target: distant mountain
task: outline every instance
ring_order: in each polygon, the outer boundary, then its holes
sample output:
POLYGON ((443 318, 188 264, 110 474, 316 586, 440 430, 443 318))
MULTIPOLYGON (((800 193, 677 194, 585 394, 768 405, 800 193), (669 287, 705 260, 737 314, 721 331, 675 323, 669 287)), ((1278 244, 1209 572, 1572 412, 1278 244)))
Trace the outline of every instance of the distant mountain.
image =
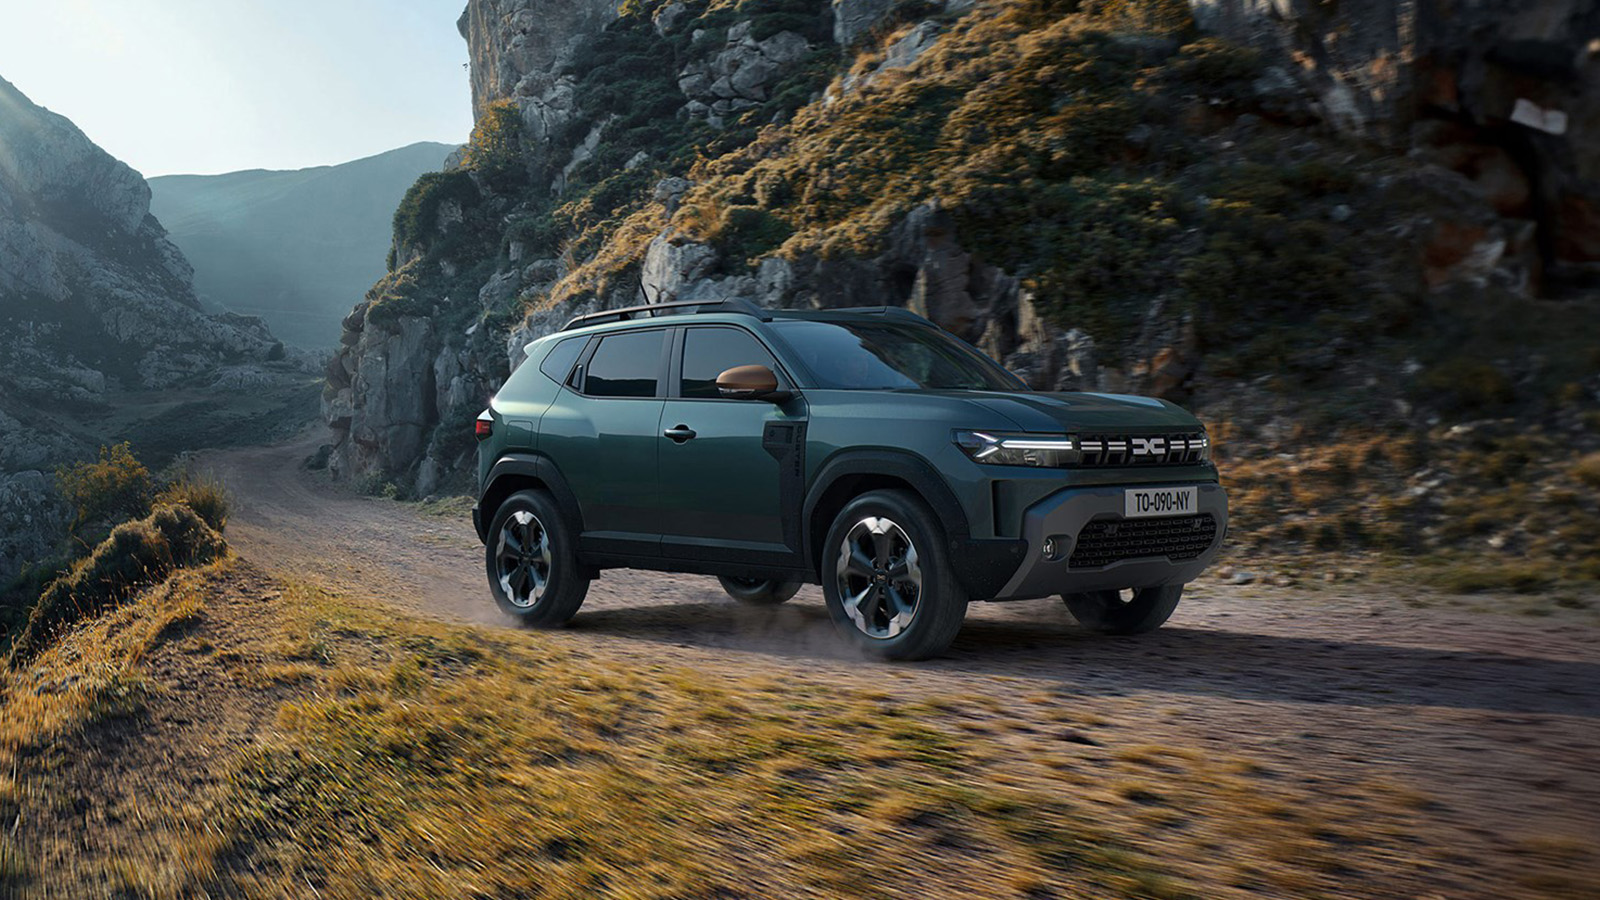
POLYGON ((438 143, 420 143, 339 165, 288 171, 251 170, 212 176, 179 175, 151 178, 152 211, 195 267, 195 286, 202 299, 213 306, 263 318, 280 338, 291 344, 311 349, 335 346, 340 337, 340 321, 384 272, 394 212, 406 191, 422 173, 439 170, 454 147, 438 143))

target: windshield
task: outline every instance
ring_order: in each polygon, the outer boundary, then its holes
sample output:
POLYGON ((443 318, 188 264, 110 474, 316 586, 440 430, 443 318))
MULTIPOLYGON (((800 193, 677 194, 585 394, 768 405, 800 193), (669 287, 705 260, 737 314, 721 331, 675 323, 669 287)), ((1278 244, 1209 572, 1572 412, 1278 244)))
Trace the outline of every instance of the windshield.
POLYGON ((1002 367, 941 329, 920 325, 881 321, 779 320, 772 322, 773 329, 814 376, 817 388, 852 390, 969 389, 974 390, 1025 390, 1025 386, 1002 367))

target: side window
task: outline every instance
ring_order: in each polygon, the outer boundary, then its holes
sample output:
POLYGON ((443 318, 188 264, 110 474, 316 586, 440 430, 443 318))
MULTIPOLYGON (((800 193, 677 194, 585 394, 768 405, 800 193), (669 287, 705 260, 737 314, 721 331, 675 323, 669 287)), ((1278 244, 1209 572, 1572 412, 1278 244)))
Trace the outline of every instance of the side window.
POLYGON ((720 398, 715 381, 721 372, 737 366, 759 364, 777 371, 778 367, 772 355, 754 336, 738 328, 724 327, 694 327, 687 330, 685 337, 680 393, 683 398, 720 398))
POLYGON ((604 337, 588 361, 584 393, 600 397, 656 397, 665 330, 652 330, 617 334, 604 337))
POLYGON ((539 368, 542 373, 558 384, 564 383, 586 341, 584 337, 574 337, 559 342, 547 353, 539 368))

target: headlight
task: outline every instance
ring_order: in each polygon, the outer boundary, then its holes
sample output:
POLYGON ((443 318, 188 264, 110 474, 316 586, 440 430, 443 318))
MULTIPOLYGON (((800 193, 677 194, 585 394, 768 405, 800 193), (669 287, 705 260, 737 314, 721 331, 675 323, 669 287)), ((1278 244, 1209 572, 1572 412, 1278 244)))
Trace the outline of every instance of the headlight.
POLYGON ((985 431, 958 431, 954 433, 954 442, 973 460, 984 464, 1043 467, 1061 467, 1073 465, 1080 461, 1081 455, 1074 437, 1070 435, 1019 434, 985 431))

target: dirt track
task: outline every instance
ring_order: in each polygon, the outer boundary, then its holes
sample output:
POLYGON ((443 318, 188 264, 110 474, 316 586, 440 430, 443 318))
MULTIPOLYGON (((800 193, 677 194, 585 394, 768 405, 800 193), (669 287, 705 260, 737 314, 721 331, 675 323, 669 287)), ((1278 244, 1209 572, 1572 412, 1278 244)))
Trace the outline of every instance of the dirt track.
MULTIPOLYGON (((1532 846, 1591 844, 1600 827, 1600 628, 1578 622, 1410 607, 1393 587, 1358 582, 1309 588, 1235 587, 1208 578, 1193 586, 1170 624, 1153 635, 1120 641, 1081 633, 1057 601, 973 605, 966 627, 947 657, 929 663, 890 666, 859 659, 834 638, 816 587, 777 610, 743 609, 723 596, 713 579, 615 570, 594 583, 585 606, 562 639, 601 654, 638 660, 640 665, 684 665, 737 678, 754 675, 870 687, 901 695, 937 694, 1010 698, 1047 695, 1056 703, 1094 711, 1130 743, 1185 747, 1208 756, 1246 755, 1317 794, 1339 794, 1345 784, 1377 780, 1417 794, 1431 882, 1462 896, 1516 894, 1532 846)), ((240 554, 270 569, 318 581, 356 597, 375 596, 445 619, 504 626, 483 585, 482 551, 468 521, 425 516, 409 505, 354 495, 299 467, 316 440, 207 454, 200 463, 226 480, 237 501, 228 536, 240 554)), ((1583 870, 1595 864, 1591 856, 1564 864, 1583 870)))

